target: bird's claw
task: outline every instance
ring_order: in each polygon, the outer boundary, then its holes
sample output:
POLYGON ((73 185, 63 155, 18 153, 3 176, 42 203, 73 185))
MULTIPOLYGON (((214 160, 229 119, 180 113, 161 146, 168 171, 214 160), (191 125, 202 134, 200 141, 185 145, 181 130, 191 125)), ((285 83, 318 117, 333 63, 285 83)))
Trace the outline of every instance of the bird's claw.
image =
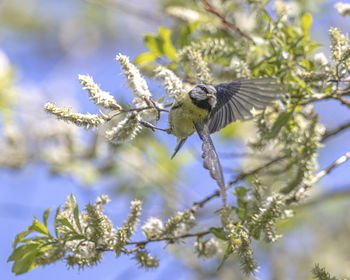
POLYGON ((145 98, 145 100, 148 105, 148 106, 152 107, 156 110, 157 114, 156 119, 157 123, 159 121, 161 112, 165 110, 158 105, 157 102, 156 102, 151 98, 147 98, 149 97, 145 98))
POLYGON ((148 122, 143 120, 140 120, 140 124, 147 128, 149 128, 154 132, 156 130, 164 131, 165 132, 170 133, 170 129, 165 129, 159 128, 148 122))

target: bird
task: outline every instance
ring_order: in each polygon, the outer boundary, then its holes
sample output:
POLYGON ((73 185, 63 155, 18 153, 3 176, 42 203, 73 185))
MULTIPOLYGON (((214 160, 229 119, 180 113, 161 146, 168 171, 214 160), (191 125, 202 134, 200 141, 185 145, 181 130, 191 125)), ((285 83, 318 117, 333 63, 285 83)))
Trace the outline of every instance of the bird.
POLYGON ((172 159, 183 146, 188 137, 197 132, 202 142, 202 155, 204 168, 208 169, 212 178, 216 181, 220 189, 223 205, 226 206, 226 190, 222 168, 214 145, 210 135, 220 130, 229 124, 238 120, 245 120, 251 117, 253 109, 259 110, 263 110, 280 98, 282 91, 282 86, 273 78, 256 78, 252 79, 242 78, 231 82, 222 83, 214 86, 206 84, 199 84, 187 93, 184 94, 171 106, 168 117, 169 128, 167 132, 177 137, 177 145, 171 157, 172 159))

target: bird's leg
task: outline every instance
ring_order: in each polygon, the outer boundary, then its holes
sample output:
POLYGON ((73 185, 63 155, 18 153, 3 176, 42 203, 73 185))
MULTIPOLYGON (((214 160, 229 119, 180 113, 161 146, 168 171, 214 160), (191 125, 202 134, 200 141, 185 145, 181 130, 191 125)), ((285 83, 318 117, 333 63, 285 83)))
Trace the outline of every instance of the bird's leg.
POLYGON ((160 118, 160 113, 166 111, 164 112, 168 112, 168 111, 163 109, 162 107, 161 109, 153 99, 148 97, 144 97, 144 99, 147 105, 154 108, 157 112, 157 114, 156 121, 158 122, 160 118))
POLYGON ((140 124, 147 128, 149 128, 153 130, 153 131, 158 130, 166 132, 169 134, 171 133, 170 128, 166 129, 159 128, 148 122, 143 120, 140 120, 140 124))

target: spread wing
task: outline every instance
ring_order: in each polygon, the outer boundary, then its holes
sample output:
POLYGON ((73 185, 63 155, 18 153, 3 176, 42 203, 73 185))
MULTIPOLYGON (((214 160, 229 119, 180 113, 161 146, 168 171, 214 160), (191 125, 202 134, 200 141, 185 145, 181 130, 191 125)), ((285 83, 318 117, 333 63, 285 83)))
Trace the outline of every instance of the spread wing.
POLYGON ((276 100, 277 100, 282 92, 282 88, 281 84, 277 84, 275 79, 271 78, 260 78, 256 79, 240 79, 233 82, 220 84, 214 87, 216 90, 217 104, 211 112, 209 119, 209 130, 211 134, 223 128, 227 125, 237 120, 243 120, 251 117, 251 109, 263 110, 268 105, 272 104, 276 100))
POLYGON ((223 202, 224 206, 226 203, 226 196, 225 187, 222 169, 221 165, 210 135, 208 126, 207 122, 199 122, 195 123, 195 127, 199 136, 202 141, 202 150, 203 152, 202 157, 204 160, 204 168, 208 169, 212 178, 215 179, 220 188, 223 202))

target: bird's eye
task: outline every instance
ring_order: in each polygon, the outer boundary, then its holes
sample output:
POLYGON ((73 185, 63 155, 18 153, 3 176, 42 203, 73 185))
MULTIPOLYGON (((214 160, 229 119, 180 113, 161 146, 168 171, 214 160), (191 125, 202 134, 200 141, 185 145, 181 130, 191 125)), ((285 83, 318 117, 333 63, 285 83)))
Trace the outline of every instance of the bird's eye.
POLYGON ((201 85, 198 85, 198 87, 206 93, 209 93, 206 87, 201 85))

